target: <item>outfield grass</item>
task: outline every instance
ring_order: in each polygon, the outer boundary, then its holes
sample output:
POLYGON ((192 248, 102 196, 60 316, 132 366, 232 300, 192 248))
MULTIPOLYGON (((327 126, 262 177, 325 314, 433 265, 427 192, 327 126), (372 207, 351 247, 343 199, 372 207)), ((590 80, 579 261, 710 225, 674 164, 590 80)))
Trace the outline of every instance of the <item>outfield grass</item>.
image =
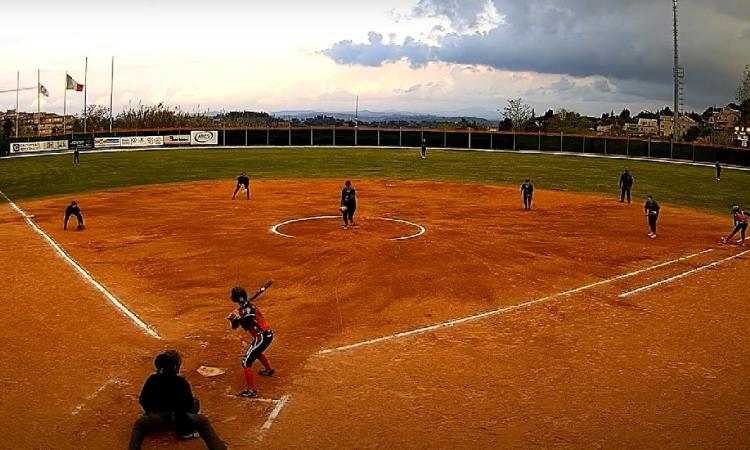
POLYGON ((254 179, 333 178, 372 178, 437 180, 518 185, 528 176, 538 188, 559 189, 617 196, 619 176, 624 167, 629 167, 635 178, 634 195, 637 202, 651 192, 659 202, 726 214, 732 204, 750 205, 750 172, 725 170, 721 182, 715 181, 713 168, 707 168, 649 162, 530 154, 430 151, 428 160, 420 160, 417 151, 373 149, 250 149, 236 150, 214 149, 82 154, 82 166, 72 166, 72 155, 64 155, 0 160, 0 189, 13 200, 20 200, 140 185, 225 178, 230 185, 243 169, 254 179))

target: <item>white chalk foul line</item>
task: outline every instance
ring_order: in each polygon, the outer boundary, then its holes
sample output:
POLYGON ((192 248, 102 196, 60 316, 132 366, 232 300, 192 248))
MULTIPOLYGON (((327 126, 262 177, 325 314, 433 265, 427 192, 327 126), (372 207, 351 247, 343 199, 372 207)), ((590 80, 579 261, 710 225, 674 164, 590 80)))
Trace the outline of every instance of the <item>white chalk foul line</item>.
MULTIPOLYGON (((279 229, 280 228, 293 223, 317 220, 323 220, 340 219, 340 216, 324 215, 319 216, 314 216, 291 219, 277 224, 271 227, 271 232, 277 235, 288 238, 295 238, 293 236, 282 233, 279 229)), ((389 240, 398 241, 407 240, 416 238, 422 235, 426 232, 426 228, 416 223, 402 219, 382 217, 376 219, 380 220, 404 224, 414 227, 419 230, 415 233, 410 235, 393 238, 389 240)))
MULTIPOLYGON (((127 383, 117 379, 109 379, 104 383, 95 391, 91 394, 85 398, 85 401, 89 401, 97 396, 105 389, 110 385, 122 385, 127 383)), ((85 402, 79 404, 71 411, 71 415, 77 415, 85 406, 85 402)))
POLYGON ((108 290, 100 283, 96 280, 80 265, 69 255, 63 250, 61 246, 38 226, 27 213, 19 207, 8 197, 0 190, 0 195, 6 199, 9 203, 24 219, 32 228, 35 232, 45 239, 58 255, 72 267, 88 282, 93 286, 114 306, 136 325, 149 335, 157 339, 161 339, 158 333, 121 302, 108 290))
POLYGON ((748 250, 738 254, 700 266, 696 268, 651 284, 629 291, 619 295, 620 298, 625 298, 638 293, 649 290, 662 285, 675 281, 693 274, 716 266, 720 264, 740 257, 750 252, 750 250, 748 250))
POLYGON ((277 401, 274 408, 269 415, 267 419, 260 429, 260 439, 262 439, 264 434, 272 427, 273 423, 280 413, 290 398, 290 395, 284 395, 277 401))
POLYGON ((319 351, 317 355, 324 355, 353 349, 395 339, 430 332, 442 328, 452 327, 466 322, 473 321, 496 315, 507 313, 516 310, 525 308, 557 298, 588 290, 596 287, 634 276, 696 257, 714 251, 711 249, 706 250, 637 270, 566 291, 513 305, 487 311, 473 315, 447 321, 424 327, 401 332, 364 341, 319 351))

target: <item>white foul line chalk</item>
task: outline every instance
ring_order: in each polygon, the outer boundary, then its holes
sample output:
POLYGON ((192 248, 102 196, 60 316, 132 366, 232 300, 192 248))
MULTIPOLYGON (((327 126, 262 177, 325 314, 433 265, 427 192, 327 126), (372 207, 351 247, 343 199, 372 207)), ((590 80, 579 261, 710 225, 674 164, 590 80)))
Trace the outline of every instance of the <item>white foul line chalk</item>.
POLYGON ((625 298, 638 293, 672 282, 690 275, 716 266, 720 264, 740 257, 750 252, 750 250, 748 250, 738 254, 710 263, 668 278, 662 280, 624 293, 619 295, 620 298, 625 298))
POLYGON ((550 300, 584 291, 602 285, 657 269, 699 256, 714 251, 709 249, 679 258, 671 260, 628 273, 620 275, 566 291, 533 300, 510 306, 487 311, 481 313, 447 321, 424 327, 401 332, 386 336, 328 349, 321 350, 317 354, 322 355, 354 349, 360 347, 367 346, 390 340, 433 331, 442 328, 452 327, 462 323, 481 319, 492 316, 509 312, 527 307, 550 300))
POLYGON ((63 250, 61 246, 57 243, 34 222, 29 216, 0 190, 0 195, 6 199, 9 203, 24 219, 32 228, 36 233, 43 237, 58 254, 58 255, 72 267, 88 282, 93 286, 113 305, 136 325, 149 335, 157 339, 161 339, 158 333, 141 319, 134 312, 129 309, 108 290, 91 276, 88 272, 63 250))

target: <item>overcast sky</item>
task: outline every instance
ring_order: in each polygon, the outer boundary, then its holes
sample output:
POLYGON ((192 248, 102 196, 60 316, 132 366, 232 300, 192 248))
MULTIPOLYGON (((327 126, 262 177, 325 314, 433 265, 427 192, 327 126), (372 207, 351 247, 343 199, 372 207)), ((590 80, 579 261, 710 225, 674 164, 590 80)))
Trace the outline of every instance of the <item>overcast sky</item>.
MULTIPOLYGON (((4 4, 0 48, 0 90, 16 88, 16 69, 21 71, 21 86, 35 86, 37 68, 51 96, 42 100, 42 109, 62 112, 64 75, 66 70, 80 83, 84 83, 84 57, 89 56, 88 103, 108 105, 110 57, 115 56, 115 112, 131 104, 162 102, 188 110, 240 109, 274 111, 288 109, 351 110, 359 93, 361 109, 441 112, 480 107, 493 112, 511 98, 522 97, 540 112, 547 108, 567 108, 594 115, 627 107, 635 111, 660 108, 672 103, 671 1, 667 0, 338 0, 213 1, 181 0, 71 0, 61 1, 39 0, 4 4)), ((731 101, 745 64, 750 64, 750 7, 745 0, 681 0, 681 52, 686 75, 686 105, 694 110, 731 101)), ((36 110, 36 91, 21 93, 21 110, 36 110)), ((69 111, 79 112, 83 103, 82 93, 68 92, 69 111)), ((0 110, 15 107, 14 92, 0 94, 0 110)))

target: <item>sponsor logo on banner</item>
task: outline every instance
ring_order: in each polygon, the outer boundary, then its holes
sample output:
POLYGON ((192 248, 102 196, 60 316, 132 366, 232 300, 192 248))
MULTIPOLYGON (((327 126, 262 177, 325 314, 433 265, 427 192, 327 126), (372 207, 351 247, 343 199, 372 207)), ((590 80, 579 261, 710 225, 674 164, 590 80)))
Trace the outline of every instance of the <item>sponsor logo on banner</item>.
POLYGON ((71 149, 85 150, 90 149, 94 149, 95 143, 94 138, 81 138, 79 139, 70 139, 68 147, 71 149))
POLYGON ((191 135, 163 135, 164 141, 164 145, 189 145, 191 142, 191 135))
POLYGON ((121 147, 138 147, 157 146, 161 146, 164 144, 164 140, 163 136, 135 136, 131 137, 121 137, 121 147))
POLYGON ((117 137, 105 137, 101 138, 95 138, 94 141, 95 148, 113 148, 121 146, 121 138, 117 137))
POLYGON ((38 152, 61 150, 65 150, 68 149, 68 140, 56 140, 54 141, 21 142, 13 143, 11 146, 11 153, 38 152))
POLYGON ((191 131, 191 145, 218 145, 218 131, 191 131))

